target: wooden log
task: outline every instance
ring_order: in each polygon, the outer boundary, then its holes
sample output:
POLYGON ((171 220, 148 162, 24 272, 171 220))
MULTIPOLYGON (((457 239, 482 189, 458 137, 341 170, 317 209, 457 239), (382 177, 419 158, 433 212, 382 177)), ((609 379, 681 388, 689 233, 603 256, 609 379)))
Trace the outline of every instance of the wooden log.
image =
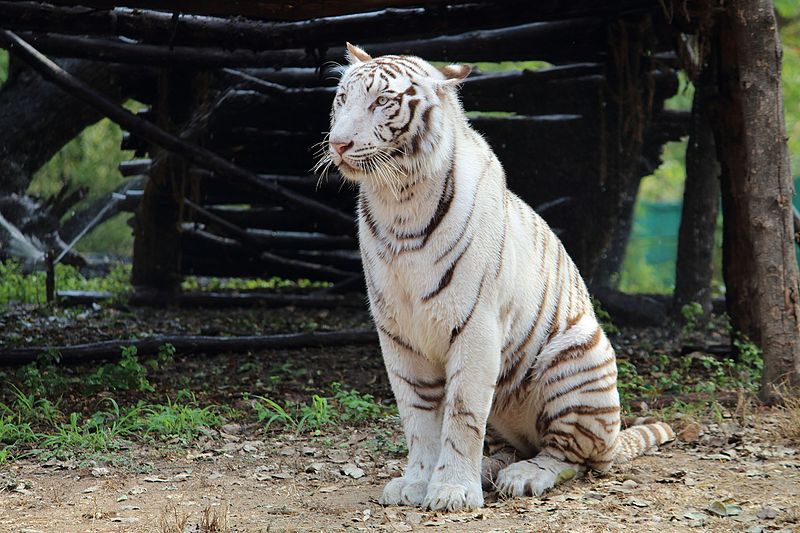
MULTIPOLYGON (((247 208, 221 205, 212 205, 205 208, 210 212, 241 227, 252 228, 271 229, 277 231, 319 231, 324 225, 320 221, 301 212, 280 206, 268 206, 256 205, 247 208)), ((257 202, 251 196, 250 200, 255 204, 257 202)), ((240 200, 246 200, 243 196, 240 200)), ((233 203, 242 204, 238 201, 233 203)))
POLYGON ((276 184, 262 180, 256 174, 235 165, 211 152, 168 133, 148 122, 137 117, 97 92, 59 67, 9 30, 0 30, 0 41, 4 42, 42 76, 91 105, 125 128, 174 153, 178 153, 192 162, 246 183, 256 188, 269 190, 284 202, 301 207, 348 231, 353 233, 353 221, 352 217, 318 202, 289 191, 276 184))
POLYGON ((358 246, 353 237, 345 235, 332 235, 314 232, 290 232, 248 228, 247 233, 254 237, 264 248, 288 250, 321 250, 354 249, 358 246))
POLYGON ((156 293, 134 293, 127 300, 128 305, 161 307, 165 305, 185 307, 220 308, 239 308, 256 307, 271 308, 288 307, 311 308, 365 308, 365 299, 361 296, 347 296, 340 294, 292 294, 261 291, 217 291, 213 292, 196 291, 192 292, 183 292, 172 296, 156 293))
POLYGON ((597 16, 633 10, 654 10, 659 7, 655 1, 628 0, 603 8, 595 2, 575 2, 569 7, 551 2, 516 4, 513 9, 498 9, 497 2, 474 2, 445 5, 432 9, 419 7, 386 9, 369 13, 294 22, 277 22, 243 18, 241 12, 236 13, 236 19, 185 14, 175 19, 170 12, 126 8, 100 9, 81 6, 66 7, 34 2, 0 1, 0 18, 7 29, 87 35, 117 35, 146 43, 173 46, 208 46, 226 49, 241 48, 256 50, 295 48, 322 48, 340 45, 343 35, 354 42, 406 39, 431 35, 450 34, 479 29, 488 29, 530 22, 574 18, 578 16, 597 16))
POLYGON ((696 81, 692 111, 691 130, 686 151, 686 175, 678 243, 672 317, 679 322, 685 321, 682 312, 683 306, 694 303, 700 304, 703 314, 694 318, 702 323, 708 321, 712 306, 713 257, 716 244, 715 234, 720 201, 719 165, 714 140, 714 136, 706 111, 707 101, 712 95, 716 82, 710 69, 696 81))
POLYGON ((663 326, 667 320, 670 303, 670 296, 660 295, 628 294, 606 288, 598 288, 593 291, 593 295, 601 304, 602 308, 608 312, 614 325, 620 325, 640 327, 649 326, 663 326))
POLYGON ((219 353, 238 353, 267 350, 341 346, 346 345, 371 345, 377 343, 377 333, 373 330, 360 329, 331 332, 311 332, 253 336, 225 337, 200 336, 159 335, 137 340, 121 339, 66 346, 33 346, 0 350, 0 365, 5 366, 26 364, 35 361, 40 354, 57 350, 61 357, 59 362, 69 364, 97 360, 115 359, 121 356, 121 348, 135 346, 139 355, 154 354, 165 344, 172 344, 178 353, 184 353, 212 355, 219 353))
MULTIPOLYGON (((162 307, 166 305, 182 307, 227 308, 263 307, 268 308, 289 307, 312 308, 364 308, 366 303, 363 296, 326 293, 298 294, 258 290, 247 290, 245 291, 191 291, 172 294, 147 291, 137 291, 126 297, 125 304, 131 306, 151 306, 162 307)), ((95 291, 66 290, 55 292, 60 306, 88 306, 113 302, 117 295, 111 292, 95 291)))
MULTIPOLYGON (((368 52, 375 56, 390 54, 418 55, 432 61, 514 61, 539 60, 555 63, 565 63, 597 60, 603 57, 605 48, 597 44, 606 42, 605 20, 585 18, 564 21, 540 22, 493 30, 480 30, 457 35, 368 45, 368 52), (553 46, 566 35, 569 35, 569 46, 553 46)), ((236 67, 318 66, 328 61, 345 62, 345 48, 341 46, 329 48, 324 55, 312 55, 305 49, 291 49, 271 51, 232 50, 179 46, 163 46, 108 39, 58 34, 40 34, 29 32, 19 32, 22 38, 31 42, 44 52, 59 57, 74 57, 97 60, 164 66, 180 64, 197 68, 236 67)))
POLYGON ((185 254, 182 264, 182 271, 187 274, 229 277, 268 277, 279 276, 291 279, 304 278, 325 281, 337 281, 347 279, 355 273, 319 263, 292 258, 244 245, 237 240, 221 237, 199 229, 184 228, 181 234, 181 246, 185 254))
POLYGON ((123 161, 118 165, 118 170, 123 177, 139 176, 146 175, 150 172, 152 165, 152 159, 148 158, 138 158, 140 159, 135 159, 123 161))
MULTIPOLYGON (((157 146, 151 146, 148 150, 154 154, 155 162, 148 166, 147 172, 149 176, 144 187, 144 194, 137 209, 134 236, 132 280, 133 286, 146 287, 165 292, 177 292, 180 288, 181 275, 180 271, 181 255, 179 227, 184 215, 180 200, 190 186, 189 167, 186 160, 157 146)), ((178 135, 192 118, 195 109, 201 106, 207 98, 207 75, 178 70, 165 70, 159 80, 158 99, 154 106, 155 126, 162 131, 178 135)))
POLYGON ((789 155, 786 141, 781 82, 781 47, 772 2, 765 0, 734 0, 726 5, 718 27, 719 92, 710 108, 720 162, 723 218, 723 263, 728 309, 734 331, 746 335, 763 350, 764 364, 761 398, 769 402, 777 399, 775 387, 787 380, 800 384, 800 299, 792 213, 793 188, 789 155))
MULTIPOLYGON (((83 5, 98 9, 103 9, 118 6, 141 9, 155 9, 190 14, 256 18, 270 20, 297 20, 344 15, 352 15, 381 9, 420 5, 419 0, 368 0, 355 3, 332 0, 317 0, 313 2, 288 2, 277 0, 260 0, 256 2, 241 0, 232 0, 225 2, 209 0, 172 0, 165 2, 158 0, 125 0, 120 2, 111 0, 54 0, 50 3, 58 5, 83 5)), ((513 15, 523 16, 527 13, 538 13, 541 18, 568 18, 576 16, 607 16, 638 9, 650 9, 659 8, 659 4, 652 0, 621 0, 612 4, 599 0, 577 0, 566 5, 559 2, 520 3, 507 0, 488 3, 497 11, 506 11, 513 15)), ((428 0, 425 4, 434 14, 449 13, 442 4, 454 4, 441 0, 428 0)), ((472 16, 493 16, 490 11, 472 16)))

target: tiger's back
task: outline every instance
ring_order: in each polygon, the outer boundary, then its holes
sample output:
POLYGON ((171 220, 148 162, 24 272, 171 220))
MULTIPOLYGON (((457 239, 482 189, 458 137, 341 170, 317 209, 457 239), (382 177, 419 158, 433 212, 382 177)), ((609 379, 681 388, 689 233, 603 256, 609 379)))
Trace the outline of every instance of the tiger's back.
POLYGON ((353 66, 343 75, 332 114, 331 157, 345 176, 359 182, 359 238, 371 310, 379 333, 383 356, 405 429, 410 454, 405 474, 386 485, 383 498, 386 503, 422 504, 433 509, 455 509, 482 505, 481 475, 509 495, 539 494, 552 487, 565 471, 580 473, 589 468, 607 470, 622 448, 628 457, 672 437, 666 424, 621 433, 614 352, 596 320, 585 284, 557 237, 533 210, 507 189, 502 167, 484 139, 469 126, 454 88, 469 71, 456 65, 439 70, 418 58, 400 55, 371 59, 361 49, 350 48, 353 66), (480 466, 488 422, 493 455, 480 466), (642 440, 642 430, 654 438, 642 440))

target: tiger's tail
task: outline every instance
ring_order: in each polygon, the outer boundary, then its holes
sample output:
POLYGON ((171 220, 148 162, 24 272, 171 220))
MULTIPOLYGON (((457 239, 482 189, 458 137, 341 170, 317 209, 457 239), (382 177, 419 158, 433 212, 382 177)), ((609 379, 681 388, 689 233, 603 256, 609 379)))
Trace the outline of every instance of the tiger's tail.
POLYGON ((626 422, 627 428, 621 431, 618 436, 614 460, 617 464, 627 462, 655 447, 675 439, 675 434, 670 426, 651 417, 639 417, 626 422))

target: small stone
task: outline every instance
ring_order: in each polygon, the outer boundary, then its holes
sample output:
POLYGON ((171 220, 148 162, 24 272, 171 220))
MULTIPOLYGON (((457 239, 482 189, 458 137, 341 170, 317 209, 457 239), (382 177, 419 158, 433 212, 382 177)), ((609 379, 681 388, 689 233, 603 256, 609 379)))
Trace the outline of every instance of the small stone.
POLYGON ((364 476, 364 470, 358 467, 352 463, 348 463, 341 468, 341 473, 352 478, 356 479, 360 478, 364 476))
POLYGON ((778 514, 777 510, 769 506, 764 505, 758 512, 756 516, 760 519, 772 519, 776 518, 778 514))
POLYGON ((318 473, 324 470, 325 464, 321 462, 314 462, 307 466, 305 470, 308 473, 318 473))
POLYGON ((632 489, 638 486, 637 482, 631 479, 630 479, 623 481, 622 486, 622 487, 628 489, 632 489))

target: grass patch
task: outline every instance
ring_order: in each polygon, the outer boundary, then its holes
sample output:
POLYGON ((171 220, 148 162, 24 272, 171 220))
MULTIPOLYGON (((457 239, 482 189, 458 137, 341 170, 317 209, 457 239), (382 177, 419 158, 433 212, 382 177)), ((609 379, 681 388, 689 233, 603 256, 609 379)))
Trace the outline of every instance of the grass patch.
POLYGON ((272 399, 255 395, 251 404, 259 423, 263 424, 266 430, 275 424, 298 433, 307 432, 318 432, 327 427, 342 424, 360 424, 378 419, 393 412, 392 408, 377 403, 372 395, 360 393, 354 390, 345 390, 339 383, 335 382, 331 384, 330 396, 314 394, 308 402, 302 403, 286 401, 282 404, 272 399))
POLYGON ((181 284, 182 289, 188 291, 198 291, 202 290, 206 291, 229 290, 259 290, 292 289, 325 288, 331 286, 331 282, 313 281, 303 278, 296 280, 290 280, 278 277, 246 279, 244 278, 227 278, 207 277, 189 276, 184 278, 181 284))
MULTIPOLYGON (((46 300, 46 294, 45 290, 46 276, 44 272, 23 273, 19 264, 14 261, 0 262, 0 310, 12 303, 35 304, 44 304, 46 300)), ((117 296, 121 299, 132 290, 130 282, 131 265, 123 264, 115 265, 107 276, 86 278, 73 266, 58 263, 55 267, 55 278, 56 290, 76 290, 109 292, 117 296)))

